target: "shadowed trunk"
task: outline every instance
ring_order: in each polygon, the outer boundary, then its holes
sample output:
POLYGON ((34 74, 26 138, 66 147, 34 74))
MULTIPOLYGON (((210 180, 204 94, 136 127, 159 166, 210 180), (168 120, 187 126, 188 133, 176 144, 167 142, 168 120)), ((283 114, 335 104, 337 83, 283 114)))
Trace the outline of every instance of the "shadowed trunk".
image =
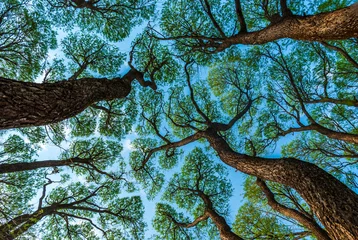
MULTIPOLYGON (((80 204, 85 202, 96 194, 96 193, 101 187, 99 188, 87 196, 79 200, 75 200, 74 202, 66 203, 62 203, 61 202, 51 204, 50 206, 42 207, 42 201, 45 195, 44 194, 40 200, 39 208, 31 214, 24 214, 14 218, 7 222, 0 225, 0 239, 11 240, 15 239, 27 231, 31 227, 38 223, 42 218, 55 214, 67 214, 64 212, 62 213, 58 210, 66 209, 77 210, 82 211, 80 210, 88 211, 96 213, 108 213, 113 215, 117 214, 106 209, 93 208, 86 206, 81 206, 80 204)), ((44 189, 46 190, 46 186, 44 189)))
POLYGON ((103 100, 111 100, 125 97, 130 93, 131 87, 131 82, 136 78, 141 84, 146 83, 143 79, 143 74, 133 69, 121 78, 108 79, 102 78, 85 78, 74 80, 63 81, 52 83, 33 83, 17 81, 0 77, 0 129, 5 129, 22 127, 37 126, 55 123, 74 116, 78 114, 94 103, 103 100))
POLYGON ((37 223, 44 217, 53 213, 53 209, 51 209, 48 207, 36 211, 32 214, 26 214, 19 216, 0 226, 0 235, 1 239, 8 240, 13 240, 18 237, 25 232, 31 227, 35 225, 37 223))
POLYGON ((68 166, 77 163, 81 163, 85 164, 90 162, 92 160, 88 158, 81 159, 83 158, 74 157, 76 158, 72 158, 64 160, 50 160, 33 162, 25 163, 20 163, 4 164, 0 164, 0 174, 24 171, 33 170, 41 168, 55 167, 64 166, 68 166))
POLYGON ((203 191, 197 190, 198 194, 199 197, 204 201, 206 209, 205 214, 209 216, 214 223, 218 229, 220 234, 220 238, 223 240, 244 240, 231 231, 231 227, 228 225, 224 217, 223 217, 216 212, 213 206, 213 204, 209 196, 206 195, 203 191))
POLYGON ((204 137, 208 140, 210 144, 217 152, 223 162, 236 169, 244 173, 255 176, 262 179, 276 182, 291 187, 296 190, 309 205, 332 239, 341 240, 341 239, 350 240, 358 239, 358 195, 334 177, 315 165, 310 163, 291 158, 269 159, 268 158, 254 157, 233 151, 223 138, 218 135, 214 130, 210 129, 205 132, 204 137))
POLYGON ((206 211, 207 213, 218 229, 219 230, 220 238, 223 240, 244 240, 241 238, 231 231, 231 227, 227 224, 226 220, 214 210, 212 209, 207 209, 206 211))
POLYGON ((221 51, 235 44, 262 44, 284 38, 289 38, 297 40, 314 41, 336 40, 352 38, 353 37, 358 37, 358 3, 355 3, 348 7, 330 12, 322 13, 310 16, 294 16, 287 15, 278 22, 271 25, 259 31, 244 33, 240 33, 229 38, 221 40, 217 39, 218 46, 217 51, 221 51))

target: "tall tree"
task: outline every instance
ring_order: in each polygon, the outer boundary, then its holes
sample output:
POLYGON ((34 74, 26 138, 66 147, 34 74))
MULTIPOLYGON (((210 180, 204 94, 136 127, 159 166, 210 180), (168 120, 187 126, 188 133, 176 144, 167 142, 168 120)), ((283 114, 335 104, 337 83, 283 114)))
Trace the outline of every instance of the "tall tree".
MULTIPOLYGON (((356 239, 358 235, 356 182, 357 170, 357 97, 357 4, 350 0, 314 1, 256 0, 242 1, 184 0, 163 2, 160 16, 154 11, 155 0, 106 0, 86 1, 10 0, 0 3, 0 104, 0 129, 17 128, 0 132, 0 206, 1 238, 18 238, 39 237, 49 239, 143 238, 142 208, 139 197, 133 197, 133 177, 140 183, 148 198, 154 200, 174 167, 180 162, 180 154, 200 144, 205 151, 192 150, 196 158, 189 162, 202 161, 203 169, 211 163, 204 155, 214 149, 221 160, 235 169, 257 178, 255 190, 245 189, 253 201, 241 208, 234 230, 242 237, 251 237, 300 238, 310 235, 320 239, 356 239), (121 157, 121 141, 125 134, 135 132, 135 138, 127 148, 136 150, 130 154, 131 175, 128 179, 126 162, 121 157), (40 147, 50 143, 62 150, 57 160, 41 161, 36 156, 40 147), (133 41, 131 51, 117 42, 143 30, 133 41), (273 158, 268 155, 276 146, 293 139, 283 148, 282 155, 273 158), (288 231, 285 220, 300 228, 296 231, 288 231), (256 219, 262 219, 263 225, 256 225, 251 221, 256 219), (150 20, 149 26, 144 30, 142 20, 150 20), (60 43, 55 52, 49 52, 56 47, 56 36, 60 43), (135 80, 147 88, 136 88, 135 80), (128 64, 123 64, 126 52, 128 64), (194 76, 201 80, 194 83, 194 76), (121 206, 131 211, 122 211, 121 206)), ((194 218, 187 218, 168 204, 158 204, 159 217, 156 226, 161 231, 165 228, 172 236, 195 237, 207 229, 210 238, 228 234, 233 238, 237 238, 225 221, 228 193, 222 190, 221 179, 214 171, 206 175, 207 180, 196 178, 202 172, 200 167, 188 175, 175 175, 169 188, 172 193, 194 218), (192 180, 206 184, 194 187, 192 180), (222 194, 212 195, 218 189, 222 194)), ((167 201, 175 200, 166 194, 167 201)))
MULTIPOLYGON (((181 141, 170 141, 158 147, 148 150, 143 159, 137 164, 144 166, 155 152, 176 148, 204 138, 217 153, 224 163, 244 173, 255 176, 261 179, 276 182, 291 187, 297 191, 310 207, 315 215, 324 226, 330 237, 334 239, 346 238, 353 239, 357 236, 357 219, 356 215, 358 200, 357 194, 324 170, 313 164, 294 158, 268 158, 253 156, 235 151, 226 139, 231 137, 225 134, 241 119, 250 114, 250 109, 258 98, 253 97, 252 86, 238 75, 234 75, 231 79, 235 80, 236 93, 240 100, 234 116, 225 123, 220 118, 220 112, 203 88, 196 90, 192 87, 189 64, 186 64, 185 69, 189 95, 185 96, 181 89, 175 88, 170 96, 167 111, 163 113, 178 131, 181 141)), ((249 83, 254 84, 254 80, 249 83)))
MULTIPOLYGON (((330 138, 344 141, 348 143, 358 143, 358 137, 355 133, 357 123, 354 118, 355 113, 353 108, 355 100, 351 87, 339 86, 337 82, 332 80, 337 77, 332 67, 336 62, 331 60, 325 51, 314 45, 311 53, 309 45, 305 47, 307 53, 301 61, 294 60, 293 56, 284 56, 282 46, 275 42, 270 49, 265 49, 262 54, 274 63, 269 69, 270 74, 269 79, 268 86, 271 93, 268 97, 270 102, 275 105, 277 110, 288 113, 286 119, 271 114, 274 119, 270 127, 277 128, 277 135, 286 135, 290 133, 311 130, 316 131, 330 138), (304 58, 310 58, 316 61, 310 61, 320 70, 310 73, 305 65, 304 58), (332 108, 332 115, 328 116, 322 106, 326 103, 331 104, 332 108), (294 121, 299 127, 283 128, 282 123, 289 127, 289 121, 294 121), (329 97, 333 95, 337 95, 337 97, 329 97), (311 99, 317 97, 317 101, 311 99), (312 53, 313 57, 309 57, 312 53), (325 99, 321 101, 318 99, 325 99)), ((350 77, 348 76, 341 80, 348 84, 350 77)), ((303 50, 298 45, 298 50, 303 50)))
MULTIPOLYGON (((276 1, 259 0, 246 3, 238 0, 225 3, 221 2, 206 0, 191 1, 182 0, 176 1, 166 2, 164 6, 161 21, 161 28, 164 33, 159 33, 155 29, 153 35, 158 38, 165 40, 174 40, 184 49, 188 47, 193 50, 213 53, 222 51, 236 44, 251 44, 249 45, 262 44, 284 38, 309 41, 318 41, 337 40, 350 38, 358 36, 357 22, 358 20, 357 11, 358 5, 352 1, 344 1, 344 3, 339 5, 341 9, 328 10, 321 12, 316 11, 312 12, 312 9, 304 9, 304 11, 295 5, 291 6, 286 0, 276 1)), ((324 6, 324 2, 319 5, 324 6)))
POLYGON ((1 220, 0 235, 3 239, 14 239, 23 236, 40 236, 44 239, 75 239, 81 236, 87 238, 100 239, 102 234, 104 239, 123 238, 142 238, 144 224, 142 220, 143 211, 140 198, 136 196, 122 197, 121 193, 131 193, 134 189, 133 183, 129 181, 123 160, 119 155, 122 149, 116 141, 93 139, 74 141, 68 150, 64 150, 61 157, 67 160, 37 161, 36 156, 37 147, 33 144, 26 144, 20 136, 12 135, 3 144, 1 153, 0 200, 1 207, 0 216, 1 220))
POLYGON ((148 82, 143 79, 143 73, 132 68, 128 73, 121 77, 111 79, 101 78, 84 78, 75 80, 63 81, 52 83, 34 83, 18 81, 1 77, 0 79, 1 99, 1 106, 3 110, 1 119, 0 128, 4 129, 31 126, 36 126, 59 122, 60 121, 74 116, 81 112, 91 105, 99 101, 110 100, 126 97, 130 93, 132 80, 137 79, 145 86, 152 86, 151 82, 148 82))
POLYGON ((297 193, 289 187, 274 183, 267 183, 260 179, 255 179, 249 176, 245 181, 245 199, 247 200, 239 210, 234 225, 235 231, 256 238, 260 237, 265 238, 286 239, 291 236, 294 239, 300 239, 310 235, 314 236, 318 239, 331 239, 326 232, 317 221, 312 211, 297 193))
POLYGON ((195 148, 186 158, 180 173, 174 174, 167 187, 162 199, 176 204, 179 208, 183 208, 193 216, 194 220, 189 222, 179 214, 171 207, 164 204, 158 204, 157 209, 156 216, 154 220, 154 226, 160 233, 162 237, 166 236, 172 239, 183 238, 189 238, 191 235, 189 229, 201 225, 208 229, 202 229, 199 231, 208 231, 211 239, 216 235, 210 235, 210 228, 213 224, 219 233, 221 239, 243 239, 233 233, 230 226, 225 219, 228 212, 228 200, 232 193, 232 189, 231 185, 226 177, 227 173, 222 165, 214 163, 201 149, 195 148))
POLYGON ((14 218, 0 226, 0 235, 6 239, 15 239, 27 231, 42 220, 49 217, 49 222, 42 233, 45 239, 50 237, 54 239, 70 239, 82 236, 86 238, 96 238, 96 234, 93 233, 92 227, 100 231, 105 239, 109 239, 125 237, 128 230, 135 239, 140 239, 144 226, 141 221, 142 213, 141 201, 139 197, 118 198, 118 196, 113 196, 109 200, 107 195, 110 185, 105 184, 98 186, 86 186, 79 183, 70 185, 66 187, 58 187, 47 195, 46 192, 46 187, 55 182, 48 178, 48 182, 43 186, 43 190, 38 202, 38 207, 33 212, 25 213, 14 218), (83 223, 78 223, 79 219, 83 223))

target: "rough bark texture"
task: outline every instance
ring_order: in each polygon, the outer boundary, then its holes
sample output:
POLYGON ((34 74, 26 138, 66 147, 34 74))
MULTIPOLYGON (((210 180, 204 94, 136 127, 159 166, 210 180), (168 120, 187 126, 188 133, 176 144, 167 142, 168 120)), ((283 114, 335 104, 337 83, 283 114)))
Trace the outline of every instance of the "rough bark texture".
POLYGON ((118 98, 123 98, 127 96, 131 89, 131 82, 135 79, 142 79, 142 73, 131 69, 124 77, 111 79, 85 78, 76 80, 62 81, 54 83, 33 83, 17 81, 0 77, 0 129, 5 129, 32 126, 44 125, 57 122, 74 116, 81 112, 93 103, 103 100, 112 100, 118 98))
POLYGON ((41 220, 44 216, 52 214, 49 208, 45 208, 35 212, 32 214, 25 214, 17 217, 8 222, 3 225, 0 226, 0 235, 1 239, 8 240, 12 240, 18 237, 23 233, 25 232, 31 227, 41 220))
POLYGON ((341 239, 352 240, 358 239, 358 195, 356 194, 346 186, 331 175, 315 165, 310 163, 291 158, 270 159, 250 156, 233 151, 227 143, 214 130, 207 130, 205 136, 212 147, 216 150, 222 161, 240 171, 244 173, 258 177, 262 179, 277 182, 295 189, 309 205, 317 217, 324 226, 329 235, 332 239, 341 240, 341 239))
POLYGON ((230 227, 227 223, 224 217, 220 216, 215 210, 211 209, 207 209, 206 212, 219 230, 220 238, 223 240, 244 240, 232 232, 230 227))
POLYGON ((92 160, 90 159, 74 158, 69 158, 71 159, 61 160, 50 160, 33 162, 25 163, 2 164, 0 164, 0 174, 16 172, 24 171, 33 170, 41 168, 56 167, 63 166, 67 166, 78 163, 82 163, 84 164, 88 163, 92 160))
POLYGON ((267 27, 262 30, 248 33, 240 33, 230 38, 223 40, 219 47, 218 46, 217 51, 221 51, 235 44, 262 44, 283 38, 289 38, 298 40, 313 41, 335 40, 346 39, 354 37, 358 37, 358 2, 348 7, 330 12, 317 14, 312 16, 287 16, 280 21, 267 27))
POLYGON ((226 222, 225 218, 218 214, 213 206, 213 204, 209 197, 202 191, 198 190, 197 190, 199 197, 204 201, 206 209, 205 211, 205 215, 208 215, 214 223, 218 229, 220 236, 221 239, 226 240, 244 240, 231 231, 231 227, 226 222))

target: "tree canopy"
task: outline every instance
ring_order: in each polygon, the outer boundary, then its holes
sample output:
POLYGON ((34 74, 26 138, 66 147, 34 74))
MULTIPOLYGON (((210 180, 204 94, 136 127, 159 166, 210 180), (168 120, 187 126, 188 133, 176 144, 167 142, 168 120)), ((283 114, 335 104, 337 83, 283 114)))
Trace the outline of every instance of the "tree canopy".
POLYGON ((4 0, 0 5, 0 239, 285 239, 354 240, 358 238, 358 171, 357 167, 358 145, 358 4, 351 0, 290 1, 284 0, 249 0, 245 1, 183 0, 164 1, 146 0, 4 0), (244 191, 242 196, 233 196, 233 190, 241 187, 232 184, 228 171, 239 178, 244 191), (148 200, 155 203, 155 214, 150 220, 146 215, 148 200), (53 154, 44 154, 46 148, 51 148, 53 154))

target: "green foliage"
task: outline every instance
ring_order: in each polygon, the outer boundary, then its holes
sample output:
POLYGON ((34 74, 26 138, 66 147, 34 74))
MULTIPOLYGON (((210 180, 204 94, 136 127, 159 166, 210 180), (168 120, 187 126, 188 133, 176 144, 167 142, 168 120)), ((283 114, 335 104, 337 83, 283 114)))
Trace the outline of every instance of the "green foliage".
POLYGON ((146 31, 140 35, 133 41, 132 46, 132 50, 130 54, 130 64, 135 66, 138 70, 145 73, 145 77, 149 78, 152 82, 156 81, 157 84, 172 83, 176 78, 178 74, 179 68, 178 70, 179 65, 170 50, 168 46, 161 44, 161 42, 149 36, 146 31))
MULTIPOLYGON (((229 210, 228 201, 231 195, 233 189, 226 176, 228 171, 220 164, 215 163, 214 159, 210 159, 210 155, 205 154, 201 148, 195 148, 190 154, 186 156, 185 161, 180 173, 176 173, 169 181, 168 185, 163 195, 162 199, 174 205, 188 213, 195 219, 205 214, 206 208, 213 208, 219 215, 226 216, 229 210)), ((154 228, 159 232, 161 237, 165 236, 169 239, 176 239, 180 236, 184 239, 196 238, 207 236, 211 236, 211 239, 218 237, 214 224, 209 220, 203 220, 194 228, 184 227, 192 221, 189 217, 185 217, 184 213, 178 213, 171 205, 159 203, 156 210, 156 216, 153 221, 154 228)))
POLYGON ((295 239, 294 235, 291 234, 291 229, 280 222, 278 217, 273 214, 267 213, 250 202, 246 202, 240 208, 237 214, 235 222, 233 226, 233 231, 239 235, 244 236, 249 239, 278 239, 282 240, 291 239, 295 239))
POLYGON ((71 30, 75 27, 79 27, 83 30, 97 32, 104 35, 107 38, 112 41, 118 41, 122 40, 129 35, 132 29, 143 21, 143 19, 148 19, 153 12, 154 11, 155 1, 149 0, 130 0, 122 1, 118 0, 86 1, 74 1, 68 2, 64 0, 57 0, 49 2, 45 0, 37 2, 37 7, 48 14, 52 21, 65 28, 71 30))
POLYGON ((209 195, 214 207, 220 212, 224 213, 228 210, 227 201, 230 197, 232 192, 232 187, 227 178, 226 179, 227 171, 223 165, 214 163, 214 159, 210 159, 209 157, 213 157, 203 152, 203 150, 199 148, 195 148, 190 154, 186 156, 185 161, 180 173, 174 174, 170 181, 168 186, 163 196, 163 199, 171 202, 175 202, 180 208, 183 208, 193 214, 198 211, 196 208, 201 208, 198 194, 195 192, 185 191, 186 188, 202 191, 204 194, 209 195))
POLYGON ((84 72, 79 76, 90 76, 94 74, 98 74, 103 75, 110 76, 117 73, 124 60, 124 54, 120 53, 118 48, 109 44, 96 35, 87 33, 74 33, 70 33, 62 40, 61 45, 65 56, 70 59, 69 70, 74 73, 84 68, 88 73, 84 72))
MULTIPOLYGON (((235 9, 232 2, 208 1, 211 7, 211 12, 215 19, 221 30, 218 30, 213 23, 206 12, 208 10, 203 1, 177 0, 179 1, 166 1, 163 6, 161 17, 160 26, 164 34, 172 37, 181 36, 192 36, 222 37, 221 32, 227 35, 232 34, 230 27, 232 26, 236 26, 235 17, 235 9)), ((179 51, 189 52, 190 50, 207 51, 199 45, 204 42, 203 41, 192 39, 186 39, 182 41, 178 41, 176 46, 179 51), (195 46, 192 48, 187 46, 195 46)), ((210 60, 211 57, 196 54, 199 61, 203 63, 210 60)))
POLYGON ((41 62, 46 56, 48 49, 56 47, 55 33, 51 28, 50 22, 35 10, 31 8, 29 1, 8 0, 10 1, 2 1, 0 4, 0 69, 2 76, 12 78, 18 78, 24 81, 33 81, 35 76, 38 74, 41 68, 41 62))
MULTIPOLYGON (((251 239, 295 239, 299 233, 304 232, 304 228, 300 224, 273 210, 268 206, 266 197, 260 188, 255 182, 254 177, 248 177, 244 184, 245 193, 244 197, 246 200, 243 205, 239 208, 233 227, 233 231, 237 234, 251 239)), ((304 208, 306 212, 310 212, 307 206, 298 194, 293 191, 289 188, 275 183, 267 183, 270 189, 275 195, 275 200, 287 207, 300 211, 304 208), (298 206, 301 209, 297 209, 298 206)))
POLYGON ((156 207, 156 215, 153 221, 153 226, 161 235, 156 236, 155 239, 162 239, 164 238, 169 240, 173 239, 196 239, 201 235, 194 229, 187 229, 176 226, 171 219, 172 216, 176 221, 181 222, 190 222, 190 220, 187 216, 186 218, 183 213, 178 213, 174 208, 167 204, 158 203, 156 207))
POLYGON ((80 183, 73 183, 65 187, 57 187, 48 195, 47 200, 50 208, 55 208, 56 212, 48 214, 49 220, 42 226, 44 239, 61 239, 80 239, 84 237, 87 239, 142 239, 145 225, 141 220, 143 215, 143 207, 140 197, 132 197, 120 198, 118 192, 114 192, 109 189, 115 189, 115 186, 110 186, 106 185, 98 186, 85 185, 80 183))
MULTIPOLYGON (((157 90, 144 88, 133 82, 131 92, 126 98, 95 103, 73 118, 47 126, 23 128, 0 133, 0 164, 31 163, 41 160, 37 156, 41 146, 48 144, 58 146, 61 150, 60 156, 52 160, 87 159, 87 163, 72 163, 68 165, 13 173, 5 173, 0 176, 0 223, 13 223, 16 217, 29 214, 29 219, 15 227, 24 232, 18 239, 144 239, 143 205, 136 192, 138 185, 152 201, 161 193, 163 203, 157 203, 153 225, 157 232, 156 239, 218 239, 218 231, 210 217, 188 229, 188 224, 202 216, 210 206, 219 216, 230 216, 229 202, 233 189, 228 181, 226 169, 216 161, 211 149, 204 138, 191 140, 195 148, 186 157, 180 173, 172 174, 181 162, 181 155, 193 146, 184 149, 178 142, 195 134, 227 124, 249 105, 250 109, 225 131, 218 130, 217 134, 236 151, 244 154, 265 156, 279 144, 283 157, 293 157, 316 164, 343 182, 353 190, 357 190, 357 164, 358 150, 355 144, 329 137, 314 131, 289 135, 291 128, 319 125, 330 130, 355 136, 358 132, 357 99, 357 68, 346 55, 358 61, 357 38, 317 43, 283 40, 256 46, 233 46, 219 54, 212 54, 221 43, 242 31, 233 1, 197 0, 180 0, 159 2, 161 13, 155 11, 156 0, 102 0, 96 1, 68 0, 8 0, 0 2, 0 76, 22 81, 53 82, 89 77, 118 78, 120 73, 132 68, 144 74, 144 79, 156 84, 157 90), (129 133, 135 135, 128 161, 121 156, 124 147, 119 143, 129 133), (130 50, 122 48, 121 41, 128 37, 134 39, 130 50), (57 47, 57 38, 61 46, 53 52, 48 51, 57 47), (146 29, 143 24, 150 19, 146 29), (125 60, 129 64, 121 68, 125 60), (170 41, 162 41, 166 36, 170 41)), ((273 211, 268 205, 266 197, 251 177, 245 183, 245 202, 240 208, 233 227, 234 232, 246 239, 295 239, 297 232, 305 230, 300 224, 273 211)), ((282 16, 280 0, 248 0, 241 3, 248 31, 260 30, 272 24, 272 16, 282 16)), ((292 0, 286 2, 295 16, 335 10, 353 4, 353 0, 305 1, 292 0)), ((269 186, 279 203, 315 218, 310 206, 291 188, 270 181, 269 186)))
POLYGON ((153 199, 158 193, 161 189, 163 185, 164 181, 164 175, 155 165, 152 161, 147 162, 143 164, 145 160, 146 156, 150 150, 156 144, 156 140, 140 138, 132 142, 132 144, 135 150, 130 154, 130 164, 133 171, 133 176, 136 180, 142 187, 146 193, 148 199, 153 199))
POLYGON ((11 135, 2 143, 1 144, 1 148, 0 152, 1 162, 11 163, 18 162, 30 162, 36 154, 38 147, 35 145, 31 143, 26 143, 23 138, 22 138, 18 135, 11 135))
POLYGON ((314 163, 324 169, 354 190, 358 189, 357 175, 356 171, 357 171, 356 159, 358 151, 357 146, 343 141, 334 140, 318 134, 305 133, 296 138, 287 145, 283 146, 282 151, 282 156, 292 156, 314 163))

